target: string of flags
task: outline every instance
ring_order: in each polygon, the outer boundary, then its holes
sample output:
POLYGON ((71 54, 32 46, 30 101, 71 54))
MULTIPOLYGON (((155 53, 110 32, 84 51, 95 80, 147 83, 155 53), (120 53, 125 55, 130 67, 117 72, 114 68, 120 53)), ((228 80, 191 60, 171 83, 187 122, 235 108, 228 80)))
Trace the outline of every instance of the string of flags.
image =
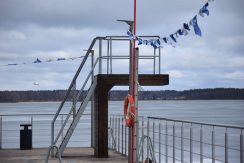
POLYGON ((195 16, 187 23, 183 23, 183 26, 174 33, 173 33, 166 37, 161 37, 157 39, 151 39, 147 40, 135 35, 129 30, 127 30, 127 35, 128 35, 130 40, 131 40, 135 39, 138 43, 138 45, 147 45, 151 46, 156 49, 157 48, 163 47, 163 44, 167 44, 173 46, 171 47, 175 47, 174 43, 177 43, 177 38, 179 38, 181 36, 187 36, 192 27, 193 27, 195 35, 202 36, 202 33, 200 28, 198 24, 198 18, 199 16, 204 17, 204 15, 210 16, 209 15, 209 8, 208 10, 209 3, 213 2, 215 0, 208 0, 195 16))
POLYGON ((47 63, 60 61, 71 60, 73 61, 74 60, 81 58, 85 57, 84 56, 80 56, 78 57, 74 57, 62 58, 52 59, 42 60, 38 58, 32 62, 28 62, 16 63, 12 63, 4 65, 1 65, 1 67, 8 66, 16 66, 20 65, 33 64, 47 63))

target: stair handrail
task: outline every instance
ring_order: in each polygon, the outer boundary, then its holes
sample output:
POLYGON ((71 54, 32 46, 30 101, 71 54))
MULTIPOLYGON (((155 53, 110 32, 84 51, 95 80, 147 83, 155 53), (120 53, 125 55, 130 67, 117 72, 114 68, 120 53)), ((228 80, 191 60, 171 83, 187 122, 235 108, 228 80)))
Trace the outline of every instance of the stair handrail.
POLYGON ((90 54, 93 47, 97 40, 106 38, 104 37, 97 37, 95 38, 94 38, 87 51, 86 54, 83 59, 77 71, 76 72, 75 76, 74 76, 68 89, 65 95, 65 96, 62 101, 52 121, 51 126, 51 141, 53 146, 54 142, 54 125, 57 118, 59 114, 63 107, 63 106, 67 99, 75 82, 81 71, 83 67, 86 62, 86 61, 89 56, 89 54, 90 54))

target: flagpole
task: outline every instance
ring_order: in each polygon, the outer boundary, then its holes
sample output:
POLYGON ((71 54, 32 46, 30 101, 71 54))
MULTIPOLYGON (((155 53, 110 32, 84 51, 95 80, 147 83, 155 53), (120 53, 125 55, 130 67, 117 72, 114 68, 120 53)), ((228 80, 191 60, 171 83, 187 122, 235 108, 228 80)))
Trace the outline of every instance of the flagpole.
MULTIPOLYGON (((137 60, 136 55, 136 46, 135 41, 136 41, 134 37, 133 42, 133 47, 132 64, 132 96, 135 101, 136 97, 135 99, 136 84, 136 58, 137 60)), ((136 137, 135 132, 136 123, 134 122, 134 124, 131 129, 132 131, 131 138, 132 142, 131 147, 131 163, 134 163, 136 160, 137 154, 137 150, 135 146, 136 141, 136 137)), ((136 35, 136 0, 134 0, 134 22, 133 33, 135 37, 136 35)), ((135 121, 137 120, 136 114, 135 116, 135 121)), ((136 107, 135 109, 137 109, 136 107)), ((135 102, 136 104, 136 101, 135 102)))

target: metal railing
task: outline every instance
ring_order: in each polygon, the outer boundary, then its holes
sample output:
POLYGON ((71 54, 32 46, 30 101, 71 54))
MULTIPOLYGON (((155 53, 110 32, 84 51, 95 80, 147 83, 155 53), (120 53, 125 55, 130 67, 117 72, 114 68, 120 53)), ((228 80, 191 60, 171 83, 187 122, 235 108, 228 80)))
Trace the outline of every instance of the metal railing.
MULTIPOLYGON (((192 121, 187 121, 172 119, 152 117, 147 117, 147 124, 145 125, 143 117, 139 117, 139 131, 140 147, 138 151, 139 161, 145 161, 146 159, 150 159, 154 162, 163 162, 167 163, 171 162, 175 163, 176 162, 189 163, 198 162, 202 163, 207 162, 217 163, 221 162, 230 163, 243 163, 244 159, 244 154, 243 133, 244 127, 240 126, 196 122, 192 121)), ((128 142, 128 128, 124 124, 122 115, 110 115, 109 127, 114 131, 109 133, 114 135, 108 138, 114 137, 115 140, 109 139, 109 148, 128 156, 128 146, 126 145, 128 142)))
MULTIPOLYGON (((51 135, 50 130, 50 124, 52 119, 55 114, 5 114, 0 116, 0 149, 20 149, 20 125, 28 123, 28 124, 32 124, 32 144, 33 148, 46 148, 50 146, 51 135)), ((70 141, 68 145, 70 147, 90 147, 91 145, 90 143, 91 141, 89 136, 83 137, 82 134, 89 135, 91 134, 91 124, 90 126, 91 118, 90 120, 91 114, 84 114, 85 119, 79 122, 78 126, 79 130, 75 131, 73 136, 70 141)), ((59 118, 57 119, 56 130, 60 129, 62 125, 67 114, 61 113, 59 118)), ((67 128, 65 128, 60 137, 63 138, 67 128)), ((68 121, 69 125, 72 121, 72 118, 68 121)), ((56 143, 58 146, 61 142, 60 141, 56 143)), ((68 107, 66 105, 66 110, 68 107)))
MULTIPOLYGON (((61 136, 61 134, 66 126, 72 114, 73 114, 73 120, 77 112, 75 108, 81 108, 83 101, 82 95, 88 93, 85 89, 89 89, 93 81, 95 73, 98 74, 102 74, 103 70, 102 66, 103 64, 103 60, 107 61, 107 74, 113 74, 113 60, 118 59, 130 59, 129 55, 114 55, 113 53, 112 42, 117 41, 126 41, 129 43, 130 41, 127 36, 107 36, 105 37, 98 37, 94 38, 81 63, 71 82, 63 100, 62 101, 52 121, 51 126, 51 145, 56 145, 61 136), (73 104, 68 112, 67 116, 66 116, 63 124, 57 134, 55 134, 55 123, 61 112, 66 102, 67 102, 70 96, 73 100, 73 104), (87 76, 82 80, 83 82, 77 82, 78 78, 81 77, 81 71, 87 72, 87 69, 84 68, 86 63, 90 55, 91 57, 91 63, 89 72, 87 76), (102 42, 107 40, 107 54, 103 55, 103 48, 102 42), (95 49, 96 51, 95 45, 98 40, 98 56, 95 55, 95 49), (81 87, 77 94, 76 92, 77 86, 81 83, 81 87), (77 101, 81 100, 80 106, 77 106, 77 101), (95 72, 96 67, 98 67, 98 72, 95 72), (94 61, 95 58, 95 63, 94 61)), ((149 59, 153 60, 153 74, 156 74, 156 66, 158 69, 158 74, 162 73, 161 72, 161 48, 153 50, 153 55, 143 55, 138 58, 141 59, 149 59), (156 65, 156 59, 159 62, 156 65), (158 55, 157 53, 158 50, 158 55)), ((155 38, 160 38, 157 36, 142 36, 140 37, 155 38)), ((128 44, 127 46, 128 50, 129 48, 128 44)), ((92 122, 93 127, 93 119, 92 122)), ((92 109, 93 111, 93 104, 92 109)), ((129 49, 128 52, 129 54, 129 49)))

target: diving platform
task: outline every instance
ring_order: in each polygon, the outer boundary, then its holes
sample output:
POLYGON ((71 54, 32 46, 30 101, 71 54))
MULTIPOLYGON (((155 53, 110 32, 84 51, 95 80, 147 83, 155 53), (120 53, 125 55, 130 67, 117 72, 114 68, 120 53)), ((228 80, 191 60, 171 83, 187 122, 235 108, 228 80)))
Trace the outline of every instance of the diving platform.
MULTIPOLYGON (((108 93, 113 86, 125 86, 129 85, 129 75, 123 74, 98 74, 95 78, 97 85, 95 89, 94 96, 94 134, 92 140, 94 140, 94 153, 96 157, 108 157, 108 93)), ((168 85, 169 83, 169 76, 165 74, 158 74, 160 75, 152 74, 144 74, 138 76, 138 81, 141 86, 161 86, 168 85)), ((120 107, 123 108, 123 106, 120 107)))

